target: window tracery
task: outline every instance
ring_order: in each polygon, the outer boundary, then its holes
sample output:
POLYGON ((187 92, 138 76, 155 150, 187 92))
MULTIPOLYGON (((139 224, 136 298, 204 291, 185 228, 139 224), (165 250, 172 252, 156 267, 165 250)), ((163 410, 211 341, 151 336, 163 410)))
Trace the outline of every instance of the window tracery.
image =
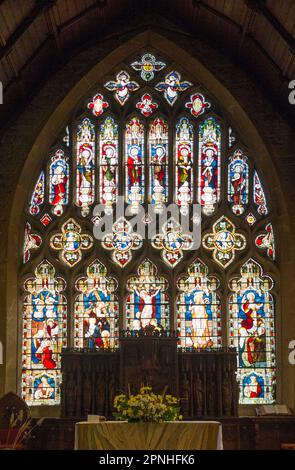
POLYGON ((258 170, 254 168, 250 152, 242 147, 239 136, 205 91, 191 81, 185 72, 175 69, 167 72, 168 61, 146 52, 114 74, 115 79, 99 84, 85 101, 82 114, 74 118, 60 137, 58 145, 50 149, 33 188, 26 210, 25 238, 22 249, 24 264, 20 276, 25 276, 24 287, 27 293, 23 305, 23 364, 22 387, 23 395, 30 405, 59 404, 60 360, 61 347, 67 344, 70 325, 74 325, 74 346, 97 349, 118 347, 119 329, 126 328, 137 334, 141 328, 178 329, 179 347, 195 351, 226 346, 237 347, 240 390, 240 402, 244 404, 269 403, 275 399, 275 329, 273 291, 274 284, 258 262, 251 258, 241 266, 239 260, 249 252, 270 262, 275 260, 275 234, 269 202, 258 170), (163 207, 173 202, 178 205, 183 214, 190 213, 193 202, 201 204, 205 229, 193 263, 190 256, 191 239, 172 217, 153 240, 145 240, 131 229, 129 217, 115 219, 112 231, 99 241, 88 234, 92 227, 100 223, 100 217, 91 212, 96 203, 102 203, 107 213, 114 213, 119 194, 123 196, 133 215, 144 209, 143 223, 147 229, 151 222, 147 209, 150 202, 159 214, 163 207), (221 328, 224 304, 228 311, 228 343, 222 341, 221 328), (228 266, 241 269, 241 277, 228 278, 228 266), (65 306, 74 299, 74 315, 67 319, 65 306), (169 289, 179 290, 175 307, 168 294, 169 289), (54 273, 62 271, 73 287, 66 288, 65 280, 54 273), (176 266, 184 274, 176 279, 173 273, 176 266), (36 265, 37 256, 44 260, 36 265), (123 315, 118 315, 121 302, 123 315))

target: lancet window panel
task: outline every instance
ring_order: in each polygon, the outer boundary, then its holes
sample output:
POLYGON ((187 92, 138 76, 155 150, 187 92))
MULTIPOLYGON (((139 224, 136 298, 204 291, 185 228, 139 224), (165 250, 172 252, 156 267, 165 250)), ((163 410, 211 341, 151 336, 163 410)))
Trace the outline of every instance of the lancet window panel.
POLYGON ((114 118, 108 115, 98 128, 99 150, 98 160, 99 172, 99 202, 110 208, 117 200, 119 192, 119 148, 118 125, 114 118))
POLYGON ((96 350, 114 349, 118 347, 118 316, 119 306, 116 294, 117 287, 117 283, 116 279, 108 275, 106 267, 100 261, 96 259, 86 268, 86 276, 82 276, 77 279, 75 285, 75 290, 79 292, 75 299, 74 310, 74 341, 75 347, 86 348, 96 350))
POLYGON ((144 126, 141 119, 134 117, 126 124, 125 135, 125 192, 126 202, 134 208, 134 212, 136 212, 139 205, 144 203, 145 197, 145 183, 146 179, 145 170, 145 139, 144 126))
POLYGON ((126 304, 126 329, 136 332, 142 329, 151 327, 160 332, 163 330, 169 330, 170 326, 170 313, 169 298, 167 293, 168 283, 164 277, 158 276, 156 267, 149 259, 142 262, 138 268, 136 276, 132 276, 127 282, 127 288, 129 292, 126 304))
POLYGON ((23 328, 22 351, 22 395, 29 405, 52 405, 60 403, 60 386, 61 372, 60 353, 67 344, 67 300, 64 294, 66 283, 62 277, 56 276, 54 266, 45 259, 35 269, 34 277, 27 278, 24 283, 25 296, 23 302, 23 328))
POLYGON ((91 120, 85 117, 80 124, 79 122, 76 137, 77 140, 76 145, 76 205, 81 208, 81 212, 82 216, 86 216, 90 210, 90 206, 95 202, 95 167, 96 151, 95 153, 96 143, 95 126, 91 120))
POLYGON ((229 312, 229 339, 230 345, 236 347, 238 355, 238 378, 240 385, 240 403, 245 404, 271 403, 274 401, 275 387, 275 327, 274 300, 271 292, 274 285, 272 278, 264 274, 261 265, 253 259, 249 259, 241 268, 240 272, 241 276, 232 278, 229 285, 232 293, 229 298, 228 306, 229 312))
POLYGON ((222 136, 220 123, 218 121, 214 116, 210 116, 201 122, 199 126, 198 166, 198 201, 201 205, 204 214, 208 216, 213 215, 220 200, 221 186, 221 138, 222 136))
POLYGON ((178 281, 178 289, 180 292, 177 299, 177 325, 179 341, 179 346, 189 350, 208 350, 217 349, 222 346, 221 329, 221 308, 220 297, 218 291, 220 284, 219 280, 214 276, 209 275, 208 266, 199 259, 189 266, 187 275, 182 277, 178 281))

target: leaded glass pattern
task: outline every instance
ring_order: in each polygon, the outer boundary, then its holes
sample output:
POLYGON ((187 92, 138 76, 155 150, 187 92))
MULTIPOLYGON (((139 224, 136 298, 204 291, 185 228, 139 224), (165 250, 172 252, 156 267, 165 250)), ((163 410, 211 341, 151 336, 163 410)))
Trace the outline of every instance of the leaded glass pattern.
POLYGON ((177 298, 177 326, 179 341, 179 346, 183 348, 197 350, 209 350, 221 347, 221 312, 220 299, 218 294, 218 290, 220 283, 216 277, 208 274, 208 267, 200 259, 196 259, 188 268, 188 274, 179 279, 177 285, 180 292, 177 298))
POLYGON ((198 93, 197 93, 190 96, 190 100, 186 104, 185 102, 185 107, 190 110, 191 114, 196 118, 204 113, 206 109, 211 107, 211 104, 205 100, 205 98, 202 94, 198 93))
POLYGON ((275 240, 274 235, 273 228, 271 223, 269 223, 265 226, 265 230, 261 233, 255 238, 255 245, 260 249, 264 250, 269 258, 274 261, 275 259, 275 240))
POLYGON ((126 202, 130 204, 134 213, 138 212, 138 206, 144 202, 145 177, 144 166, 145 157, 144 156, 144 127, 141 121, 137 118, 132 118, 126 126, 125 139, 125 172, 126 176, 125 182, 126 202))
POLYGON ((115 81, 109 81, 104 85, 107 90, 114 92, 115 99, 123 106, 130 97, 130 92, 136 91, 139 87, 138 83, 134 81, 130 80, 130 76, 127 71, 122 71, 117 74, 115 81))
POLYGON ((55 152, 51 159, 51 163, 49 169, 49 202, 52 206, 52 213, 57 216, 63 215, 64 210, 64 206, 68 205, 69 191, 69 170, 68 157, 65 155, 63 150, 60 149, 55 152))
POLYGON ((253 196, 254 204, 256 205, 256 209, 259 215, 264 216, 268 215, 268 211, 265 194, 258 174, 257 171, 254 171, 253 182, 253 196))
POLYGON ((175 153, 176 151, 175 160, 176 164, 175 171, 176 202, 182 209, 182 211, 187 211, 189 204, 191 204, 193 200, 193 169, 194 159, 193 140, 194 134, 193 127, 186 117, 182 117, 176 126, 176 140, 175 153))
POLYGON ((118 194, 118 126, 112 117, 107 117, 100 127, 99 131, 99 168, 100 172, 99 191, 99 201, 109 209, 116 202, 118 194))
POLYGON ((244 235, 236 232, 235 226, 227 217, 223 216, 214 223, 212 232, 204 235, 202 243, 205 249, 212 251, 213 260, 224 268, 228 267, 234 260, 236 255, 236 251, 240 251, 246 248, 246 239, 244 235))
POLYGON ((143 329, 150 328, 161 331, 169 329, 170 324, 169 315, 169 299, 166 291, 168 287, 168 282, 164 277, 158 276, 156 266, 149 260, 147 259, 139 265, 137 272, 137 276, 132 276, 127 283, 127 288, 130 293, 127 298, 126 307, 126 328, 135 332, 143 329))
POLYGON ((36 215, 40 213, 40 209, 44 202, 45 194, 45 176, 44 171, 42 171, 39 176, 33 191, 31 198, 29 209, 29 213, 32 215, 36 215))
POLYGON ((120 328, 132 330, 132 334, 139 335, 141 329, 178 330, 179 346, 193 352, 231 346, 246 348, 248 356, 239 351, 240 402, 245 404, 268 403, 275 399, 275 333, 273 287, 266 290, 265 265, 277 282, 275 258, 276 226, 266 183, 245 140, 238 134, 235 123, 228 123, 227 115, 209 93, 171 62, 150 52, 144 52, 131 58, 116 71, 104 77, 76 107, 77 113, 68 122, 46 153, 31 188, 20 238, 20 284, 27 286, 27 279, 36 279, 33 298, 31 283, 22 304, 24 309, 23 320, 23 395, 29 403, 57 405, 59 401, 59 357, 61 344, 98 350, 117 348, 120 328), (173 201, 182 215, 188 215, 192 224, 198 223, 199 214, 192 217, 192 204, 200 203, 202 207, 202 246, 191 251, 191 236, 177 223, 181 220, 172 212, 161 222, 157 236, 145 239, 131 219, 138 219, 148 231, 173 201), (90 233, 102 223, 103 212, 114 217, 102 240, 98 240, 90 233), (46 311, 50 320, 50 303, 53 299, 58 319, 58 334, 50 333, 51 321, 47 334, 46 311), (116 203, 122 195, 130 212, 122 218, 117 213, 116 203), (251 257, 252 263, 243 265, 243 274, 235 285, 231 279, 232 272, 239 272, 243 261, 251 257), (251 347, 259 345, 268 352, 256 359, 251 347), (44 320, 37 320, 31 315, 43 307, 44 320), (229 309, 230 323, 224 332, 226 320, 223 310, 229 309), (72 310, 66 322, 66 296, 72 310), (261 307, 247 307, 244 296, 261 307), (249 325, 256 315, 259 324, 256 330, 249 325), (62 272, 65 281, 59 281, 54 272, 62 272), (155 207, 156 217, 149 212, 148 203, 155 207), (39 352, 33 351, 31 336, 37 334, 33 341, 39 352), (92 210, 101 203, 102 213, 92 210), (257 268, 256 255, 263 265, 257 268), (252 283, 261 287, 250 290, 252 283))
POLYGON ((30 259, 31 255, 31 251, 39 248, 42 242, 42 238, 37 234, 31 232, 31 226, 29 222, 27 222, 25 228, 24 238, 23 255, 23 264, 27 263, 30 259))
POLYGON ((270 276, 265 275, 261 266, 254 259, 250 259, 241 267, 240 277, 234 277, 230 282, 229 286, 232 293, 229 298, 228 308, 229 312, 229 344, 237 349, 238 355, 238 378, 240 386, 240 404, 273 403, 275 394, 275 332, 274 301, 271 292, 274 284, 270 276))
POLYGON ((164 81, 158 83, 155 87, 156 91, 163 92, 165 98, 172 107, 178 98, 180 93, 188 89, 192 84, 188 81, 182 81, 180 73, 176 71, 172 71, 166 75, 164 81))
POLYGON ((35 270, 35 276, 25 279, 24 288, 26 293, 23 303, 23 335, 22 358, 22 396, 29 405, 48 405, 59 404, 60 400, 60 355, 62 348, 67 345, 67 301, 63 292, 66 286, 64 279, 55 275, 55 268, 45 259, 35 270))
POLYGON ((248 167, 247 158, 239 148, 234 153, 234 154, 229 157, 228 172, 228 200, 231 205, 232 210, 235 215, 239 215, 243 214, 248 203, 249 181, 249 171, 248 167))
POLYGON ((150 182, 149 193, 149 199, 151 203, 155 205, 155 210, 160 211, 162 204, 167 203, 169 186, 168 179, 168 164, 169 160, 168 145, 168 126, 166 121, 160 117, 157 117, 152 123, 149 132, 149 178, 150 182))
POLYGON ((198 201, 201 205, 204 214, 208 216, 213 214, 220 199, 220 188, 221 172, 220 168, 221 154, 221 129, 219 124, 214 117, 209 117, 200 124, 199 129, 199 158, 198 169, 199 173, 198 178, 198 201))
POLYGON ((93 115, 97 117, 102 115, 105 109, 107 109, 109 107, 109 103, 108 102, 104 100, 104 98, 102 94, 99 93, 94 96, 93 95, 92 101, 89 102, 87 106, 90 110, 91 109, 93 115))
POLYGON ((111 233, 106 234, 102 242, 102 246, 107 250, 112 250, 112 258, 114 262, 122 268, 123 268, 131 261, 132 257, 132 251, 137 250, 141 248, 143 243, 142 236, 132 231, 132 226, 126 219, 122 217, 116 221, 113 225, 113 229, 111 233))
POLYGON ((142 94, 141 100, 136 103, 136 108, 140 110, 141 114, 146 117, 148 117, 153 114, 154 111, 158 108, 158 104, 154 101, 151 95, 147 93, 146 92, 143 96, 142 94))
POLYGON ((140 75, 142 79, 143 80, 147 82, 153 79, 154 77, 155 72, 157 72, 161 70, 165 67, 166 64, 164 62, 157 60, 155 56, 149 53, 143 55, 139 61, 134 61, 131 65, 132 68, 137 71, 140 71, 140 75))
POLYGON ((95 128, 92 122, 87 117, 78 125, 77 138, 77 150, 76 148, 77 155, 76 184, 76 203, 78 207, 81 207, 81 212, 82 216, 86 216, 89 212, 90 208, 94 201, 95 193, 95 128))
POLYGON ((118 345, 118 301, 115 293, 117 289, 117 282, 114 277, 108 276, 106 267, 98 260, 96 259, 87 267, 86 276, 79 277, 76 282, 75 287, 78 294, 76 297, 74 309, 75 320, 74 329, 74 341, 75 347, 87 348, 96 350, 107 349, 115 349, 118 345))
POLYGON ((151 243, 154 248, 161 251, 161 256, 167 265, 173 268, 180 262, 183 257, 184 253, 183 252, 191 249, 193 242, 193 237, 189 234, 183 232, 180 224, 174 218, 170 218, 163 226, 162 230, 162 234, 158 234, 153 237, 151 243))
POLYGON ((52 249, 58 251, 61 259, 64 262, 69 266, 72 267, 78 263, 82 258, 82 251, 87 250, 91 248, 93 244, 93 238, 89 234, 83 233, 81 227, 75 220, 71 218, 61 226, 61 232, 57 233, 51 237, 50 241, 50 245, 52 249))

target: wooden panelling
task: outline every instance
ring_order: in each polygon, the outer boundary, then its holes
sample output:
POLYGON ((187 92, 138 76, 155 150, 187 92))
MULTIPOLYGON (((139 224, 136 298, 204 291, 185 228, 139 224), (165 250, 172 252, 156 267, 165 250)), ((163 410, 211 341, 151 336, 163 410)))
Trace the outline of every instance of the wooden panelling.
POLYGON ((70 349, 64 351, 62 355, 62 371, 61 408, 63 417, 75 417, 84 418, 89 414, 97 414, 111 418, 114 395, 129 388, 137 392, 141 385, 150 385, 160 394, 167 386, 167 391, 181 398, 181 410, 185 418, 207 418, 219 416, 238 416, 238 387, 236 379, 236 352, 224 350, 208 352, 177 352, 177 337, 146 337, 139 338, 121 338, 120 343, 120 352, 100 352, 70 349))

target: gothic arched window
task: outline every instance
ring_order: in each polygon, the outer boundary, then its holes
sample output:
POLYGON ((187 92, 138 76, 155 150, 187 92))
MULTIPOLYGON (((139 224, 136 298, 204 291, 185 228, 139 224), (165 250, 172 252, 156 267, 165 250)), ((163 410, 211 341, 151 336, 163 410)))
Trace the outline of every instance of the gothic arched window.
POLYGON ((275 257, 275 240, 271 208, 259 169, 255 167, 254 157, 228 120, 226 110, 220 109, 206 90, 184 72, 149 53, 127 60, 122 70, 117 70, 96 86, 91 95, 78 105, 66 128, 45 155, 26 208, 20 276, 25 294, 22 301, 23 334, 22 395, 30 405, 58 404, 60 399, 60 352, 65 345, 94 349, 117 348, 120 329, 129 329, 135 336, 141 328, 170 329, 178 331, 179 347, 195 352, 224 347, 237 347, 241 404, 270 403, 275 400, 275 344, 274 281, 270 275, 275 257), (146 236, 152 222, 147 205, 152 204, 155 213, 161 215, 164 207, 173 203, 178 206, 180 213, 191 217, 191 224, 197 223, 192 216, 193 203, 202 207, 201 242, 198 248, 194 247, 192 234, 172 213, 151 238, 146 236), (114 214, 114 222, 99 241, 94 231, 102 222, 102 216, 94 209, 98 203, 106 214, 114 214), (121 196, 128 211, 117 218, 115 206, 121 196))

